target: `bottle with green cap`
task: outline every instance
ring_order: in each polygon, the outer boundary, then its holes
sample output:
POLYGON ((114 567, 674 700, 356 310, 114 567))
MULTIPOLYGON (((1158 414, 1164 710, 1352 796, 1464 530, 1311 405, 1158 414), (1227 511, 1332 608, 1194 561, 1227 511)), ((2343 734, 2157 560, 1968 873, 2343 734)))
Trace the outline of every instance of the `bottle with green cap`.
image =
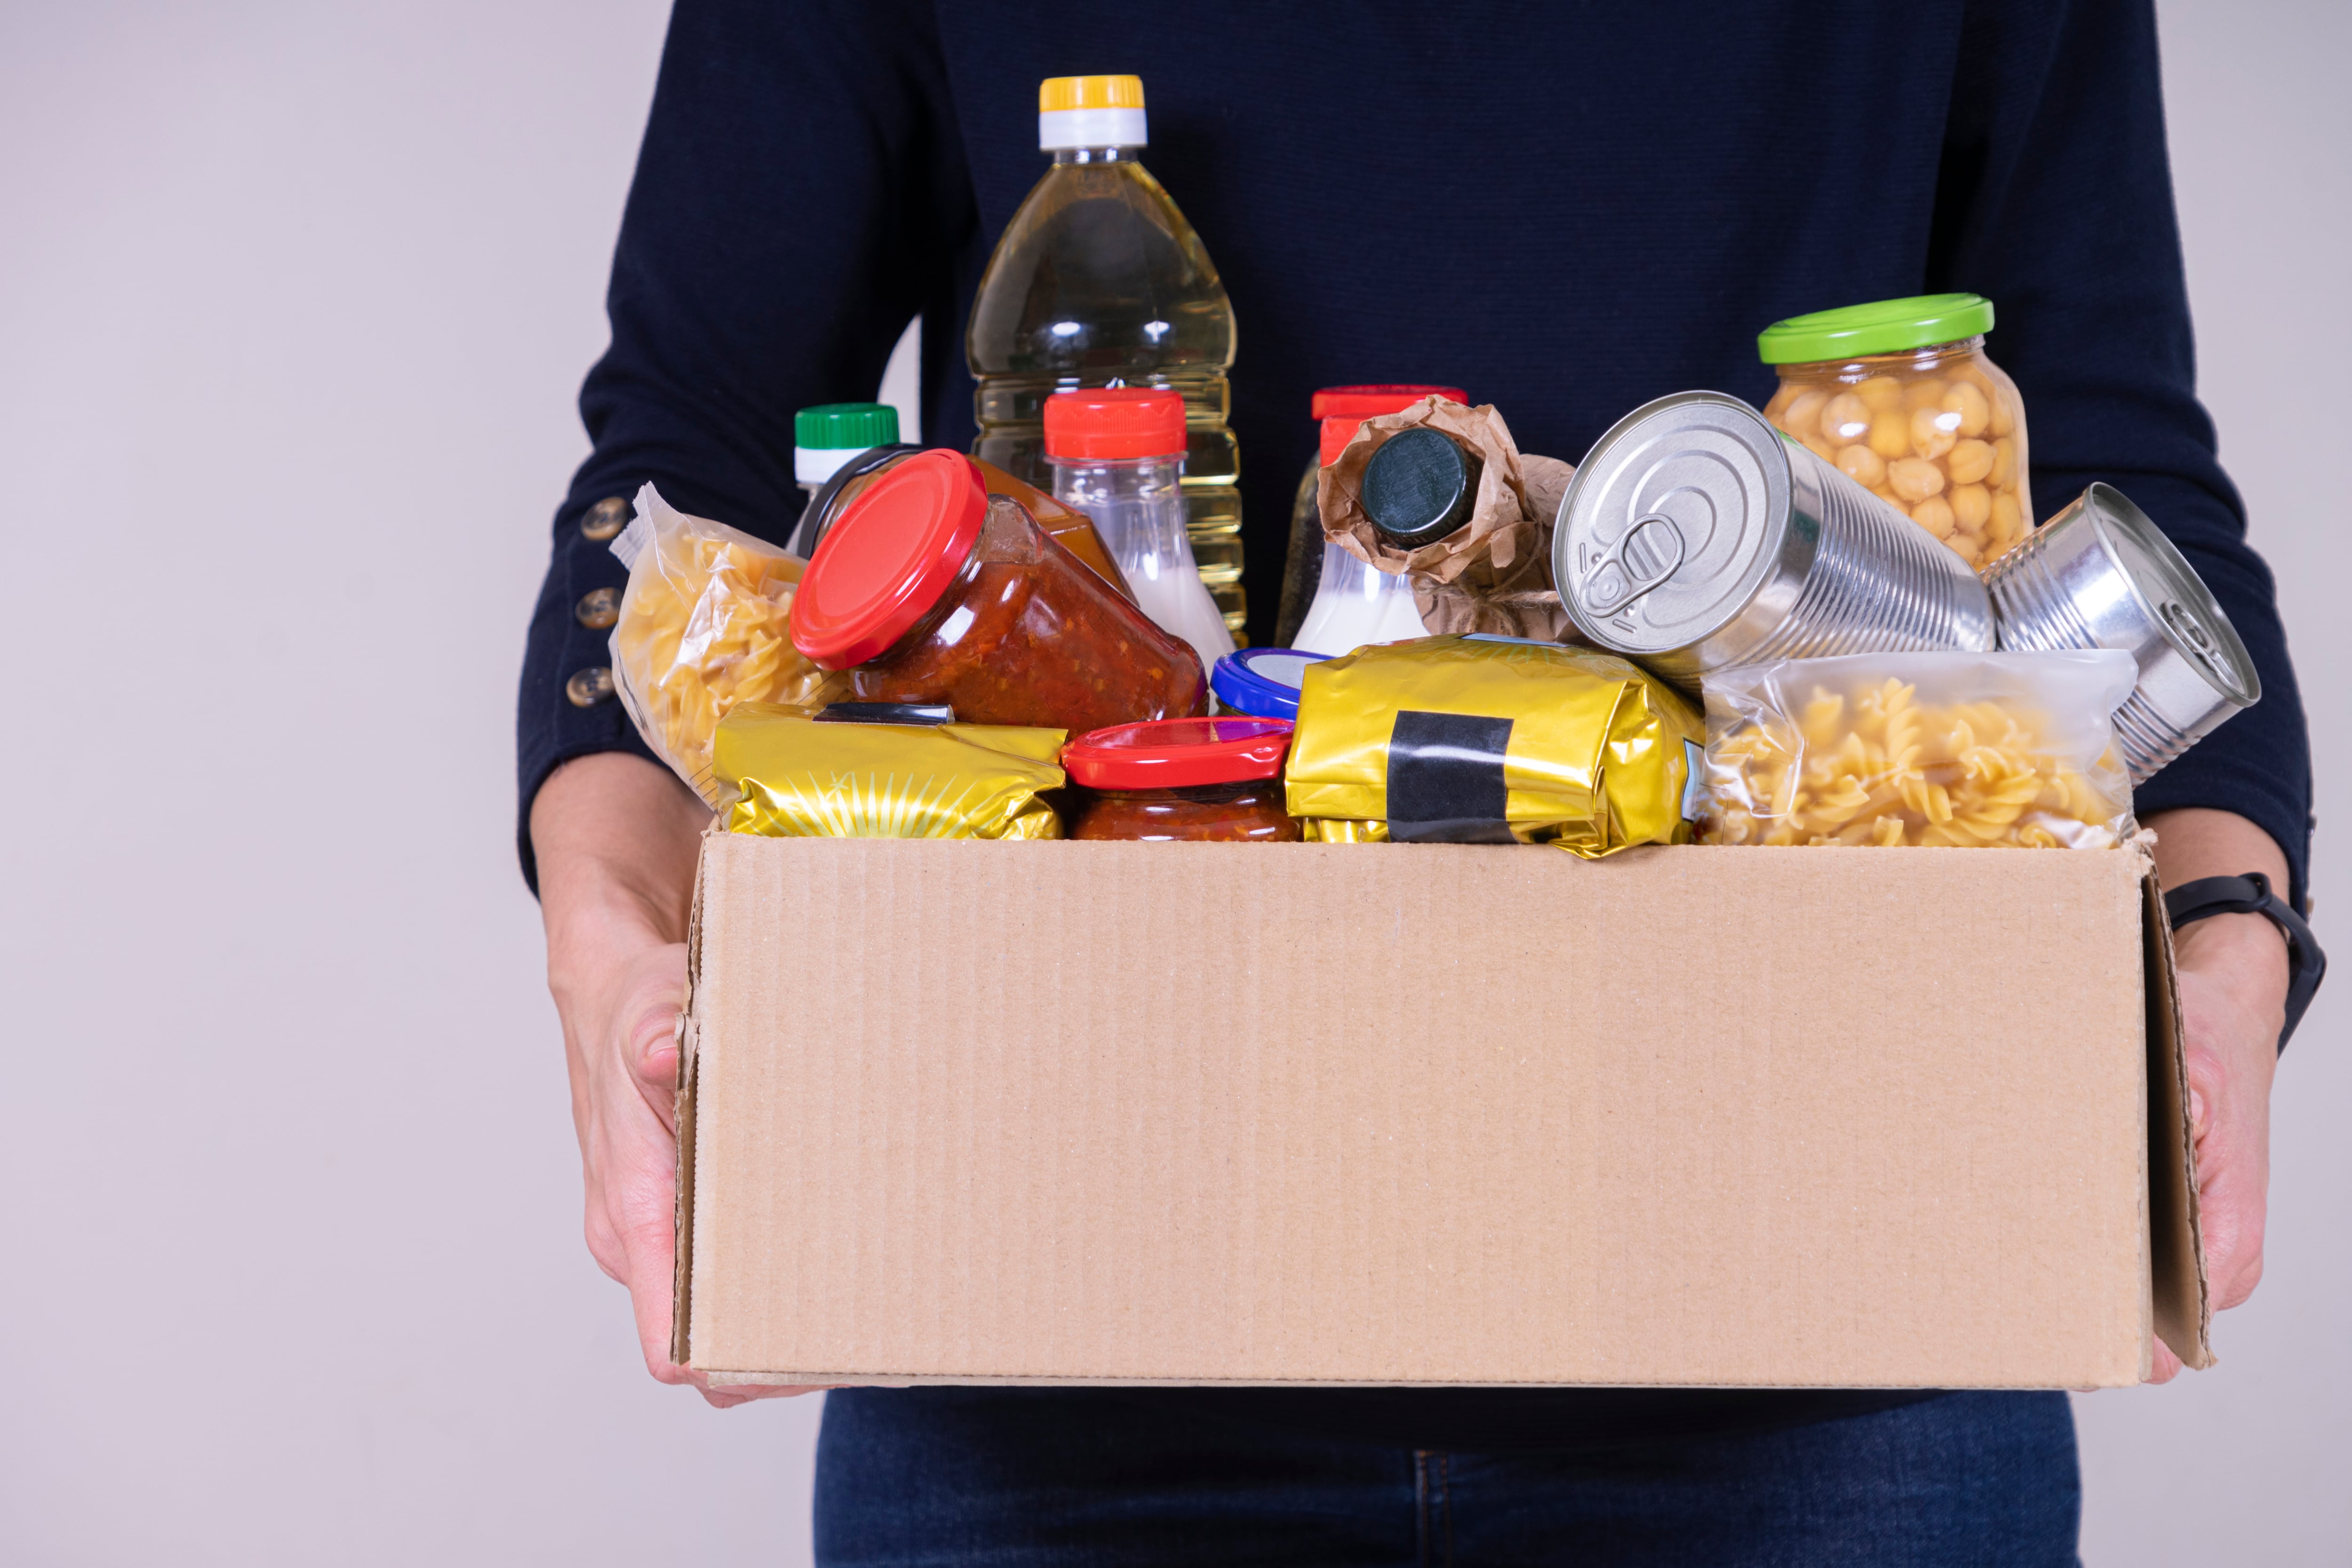
POLYGON ((897 408, 886 404, 866 402, 822 405, 802 409, 794 416, 794 467, 796 481, 808 499, 787 548, 804 558, 811 556, 827 524, 846 499, 845 489, 859 479, 919 448, 900 443, 897 408))
POLYGON ((1790 318, 1768 327, 1758 338, 1760 359, 1777 368, 1780 384, 1764 415, 1785 437, 1808 447, 1910 517, 1979 572, 2024 541, 2032 526, 2024 412, 2015 383, 1983 353, 1984 335, 1994 324, 1993 305, 1979 294, 1953 293, 1877 301, 1790 318))
POLYGON ((812 495, 825 484, 845 463, 871 448, 897 444, 899 438, 898 413, 893 405, 870 402, 830 404, 802 409, 794 416, 794 467, 797 484, 812 495))
POLYGON ((1043 489, 1052 484, 1044 452, 1044 406, 1056 391, 1121 386, 1176 390, 1185 404, 1187 444, 1181 487, 1193 559, 1228 627, 1238 636, 1244 624, 1240 497, 1226 375, 1236 352, 1233 307, 1198 234, 1139 159, 1148 139, 1142 82, 1132 75, 1048 78, 1039 92, 1039 142, 1054 162, 1009 222, 981 281, 971 312, 965 352, 977 385, 975 456, 1043 489))

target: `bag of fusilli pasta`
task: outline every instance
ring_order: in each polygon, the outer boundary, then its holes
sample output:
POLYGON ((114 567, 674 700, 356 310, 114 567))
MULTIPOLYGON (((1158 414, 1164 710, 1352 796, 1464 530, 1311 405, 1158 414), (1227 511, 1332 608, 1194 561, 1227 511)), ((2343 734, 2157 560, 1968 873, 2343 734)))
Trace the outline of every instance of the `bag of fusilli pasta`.
POLYGON ((2129 780, 2113 732, 2112 714, 2133 690, 2137 670, 2131 656, 2117 649, 2027 653, 1888 653, 1777 662, 1711 672, 1704 679, 1708 736, 1699 813, 1701 842, 1722 845, 2113 848, 2135 835, 2129 780))
POLYGON ((791 642, 789 609, 804 564, 801 559, 728 525, 680 512, 667 504, 649 482, 635 497, 635 517, 610 546, 630 572, 609 645, 615 689, 646 742, 716 811, 728 805, 732 794, 714 773, 712 746, 718 721, 740 701, 822 705, 839 682, 799 653, 791 642))

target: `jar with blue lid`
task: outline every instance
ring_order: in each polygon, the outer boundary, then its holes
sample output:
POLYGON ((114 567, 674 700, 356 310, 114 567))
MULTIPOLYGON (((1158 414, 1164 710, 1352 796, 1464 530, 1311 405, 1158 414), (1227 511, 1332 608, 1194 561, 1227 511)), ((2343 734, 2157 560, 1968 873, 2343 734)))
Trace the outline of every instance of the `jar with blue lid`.
POLYGON ((1305 668, 1329 656, 1299 649, 1269 647, 1244 649, 1217 659, 1212 672, 1211 688, 1215 697, 1228 710, 1254 717, 1295 721, 1305 668))

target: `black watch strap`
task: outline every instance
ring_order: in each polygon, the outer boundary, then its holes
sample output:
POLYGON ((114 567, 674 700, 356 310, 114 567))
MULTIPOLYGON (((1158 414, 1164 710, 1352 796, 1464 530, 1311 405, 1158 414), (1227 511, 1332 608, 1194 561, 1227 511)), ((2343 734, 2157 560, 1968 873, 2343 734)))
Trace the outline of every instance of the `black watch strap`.
POLYGON ((2290 979, 2279 1046, 2282 1052, 2310 1004, 2326 973, 2326 957, 2305 920, 2273 891, 2264 873, 2200 879, 2172 889, 2164 896, 2168 916, 2176 929, 2202 918, 2223 913, 2256 913, 2269 919, 2284 934, 2289 946, 2290 979))

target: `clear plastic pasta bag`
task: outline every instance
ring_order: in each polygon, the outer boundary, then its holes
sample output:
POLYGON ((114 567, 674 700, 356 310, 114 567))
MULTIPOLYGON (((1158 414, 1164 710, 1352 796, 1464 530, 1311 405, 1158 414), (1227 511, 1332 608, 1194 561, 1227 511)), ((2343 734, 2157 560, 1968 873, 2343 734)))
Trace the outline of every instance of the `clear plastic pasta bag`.
POLYGON ((1701 842, 1718 845, 2111 848, 2134 837, 2130 785, 2112 727, 2112 713, 2132 692, 2137 671, 2130 655, 2116 649, 2021 653, 1887 653, 1770 663, 1711 672, 1704 679, 1708 741, 1699 808, 1701 842))
POLYGON ((680 512, 667 504, 649 482, 637 492, 634 520, 610 547, 630 570, 617 620, 609 639, 616 692, 646 744, 716 811, 728 805, 732 794, 713 771, 713 741, 719 721, 740 701, 822 705, 838 680, 798 653, 790 638, 790 606, 804 564, 800 558, 726 525, 680 512))

